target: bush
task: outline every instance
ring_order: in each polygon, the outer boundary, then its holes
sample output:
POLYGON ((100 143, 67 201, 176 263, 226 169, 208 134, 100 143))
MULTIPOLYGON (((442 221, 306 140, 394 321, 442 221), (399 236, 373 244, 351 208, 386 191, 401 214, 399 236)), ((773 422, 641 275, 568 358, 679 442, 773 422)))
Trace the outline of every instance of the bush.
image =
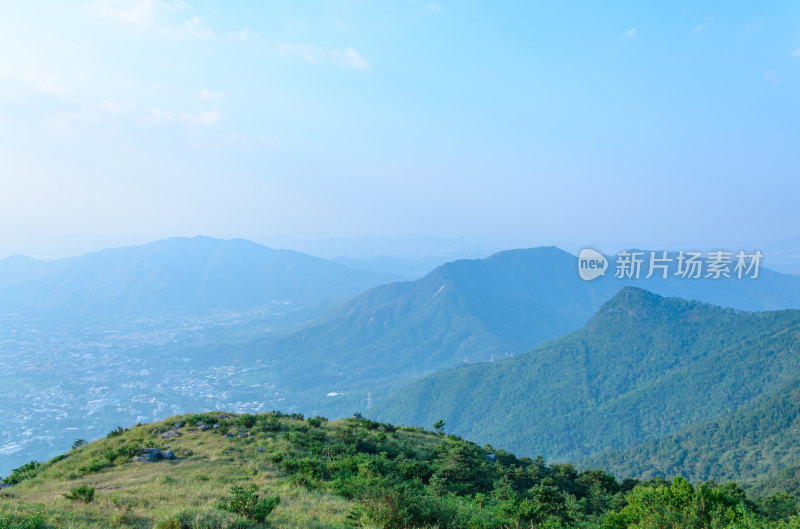
POLYGON ((72 444, 72 448, 73 450, 78 448, 87 444, 87 441, 84 439, 78 439, 72 444))
POLYGON ((273 414, 268 417, 263 427, 264 431, 278 432, 281 428, 281 424, 279 416, 273 414))
POLYGON ((186 421, 189 425, 195 426, 199 422, 206 424, 211 425, 219 423, 219 419, 215 416, 208 414, 195 414, 186 421))
POLYGON ((307 422, 311 426, 315 428, 319 428, 325 421, 326 423, 328 419, 324 417, 311 417, 313 418, 309 418, 307 422))
POLYGON ((2 481, 8 484, 15 485, 25 480, 36 476, 41 470, 41 463, 34 460, 15 469, 13 469, 11 474, 2 481))
POLYGON ((277 507, 280 502, 280 498, 276 496, 268 497, 264 499, 259 499, 259 495, 255 486, 252 485, 248 487, 236 486, 231 486, 231 498, 222 505, 222 509, 237 514, 244 516, 259 523, 263 523, 271 512, 277 507))
POLYGON ((241 427, 249 429, 255 426, 257 420, 257 416, 252 414, 243 414, 238 418, 238 422, 241 427))
POLYGON ((79 470, 84 473, 89 473, 98 472, 103 469, 112 466, 113 463, 107 459, 103 459, 93 458, 85 465, 80 467, 79 470))
POLYGON ((82 502, 85 503, 89 503, 93 501, 95 493, 95 488, 83 485, 78 487, 72 488, 68 493, 64 494, 64 497, 72 501, 82 502))
POLYGON ((411 527, 436 527, 440 529, 470 529, 475 528, 486 529, 502 527, 503 520, 494 517, 490 510, 477 507, 454 495, 449 495, 443 498, 399 489, 383 489, 379 492, 372 490, 360 499, 358 506, 353 514, 359 516, 384 529, 405 529, 411 527))
POLYGON ((156 525, 154 529, 250 529, 254 526, 251 522, 239 515, 230 512, 212 511, 184 510, 163 520, 156 525))
POLYGON ((112 438, 120 436, 128 430, 120 426, 119 426, 107 434, 106 438, 112 438))

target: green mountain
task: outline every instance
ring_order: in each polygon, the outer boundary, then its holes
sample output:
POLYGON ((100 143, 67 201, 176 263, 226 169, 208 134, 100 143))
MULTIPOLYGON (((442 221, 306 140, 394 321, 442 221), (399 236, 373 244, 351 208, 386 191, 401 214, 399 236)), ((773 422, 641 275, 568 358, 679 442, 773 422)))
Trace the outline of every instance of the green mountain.
POLYGON ((439 431, 397 427, 358 418, 336 421, 276 413, 245 415, 213 412, 173 417, 162 422, 114 430, 106 438, 87 444, 78 441, 70 452, 46 462, 25 464, 4 479, 10 486, 0 486, 0 527, 7 529, 91 529, 124 528, 138 529, 373 528, 503 529, 513 527, 616 529, 655 527, 713 527, 719 529, 797 529, 797 500, 781 494, 758 500, 748 499, 736 485, 691 484, 686 480, 639 482, 632 480, 619 482, 601 470, 576 471, 570 464, 548 465, 540 458, 528 459, 474 444, 439 431))
POLYGON ((427 375, 459 365, 502 358, 527 351, 543 341, 561 336, 583 326, 601 305, 627 284, 640 285, 657 292, 706 301, 716 301, 737 309, 800 308, 800 277, 761 270, 758 280, 662 279, 619 280, 611 274, 587 283, 577 276, 577 257, 553 246, 500 252, 484 259, 454 261, 438 267, 419 280, 378 286, 340 305, 320 318, 282 337, 273 335, 240 345, 213 347, 199 354, 210 359, 223 356, 252 366, 258 360, 268 365, 248 379, 273 384, 284 397, 284 408, 334 416, 366 411, 370 402, 376 404, 391 391, 427 375))
POLYGON ((242 345, 214 347, 202 354, 212 358, 224 355, 239 362, 251 364, 256 360, 268 362, 270 366, 262 372, 264 378, 275 382, 281 391, 290 393, 286 403, 302 406, 303 410, 332 415, 341 415, 364 409, 368 391, 376 398, 418 377, 464 363, 505 357, 523 351, 544 340, 556 337, 581 326, 601 304, 620 287, 614 282, 586 283, 577 276, 575 256, 554 247, 500 252, 486 259, 453 261, 437 268, 419 280, 385 285, 374 288, 332 310, 317 321, 279 339, 265 338, 242 345))
POLYGON ((242 239, 223 240, 206 237, 183 238, 177 237, 144 245, 107 249, 77 257, 45 262, 18 256, 0 260, 0 312, 15 313, 25 312, 67 315, 93 316, 158 314, 181 312, 192 314, 205 313, 218 309, 241 310, 268 304, 273 300, 310 303, 352 296, 368 288, 391 280, 392 276, 359 270, 290 250, 274 250, 242 239))
POLYGON ((800 376, 800 311, 749 313, 676 298, 667 298, 628 286, 601 307, 584 328, 511 359, 461 367, 424 378, 378 403, 371 416, 400 424, 430 424, 441 417, 456 434, 482 442, 490 442, 524 455, 575 460, 611 450, 622 450, 730 412, 800 376))
MULTIPOLYGON (((694 481, 714 480, 719 481, 735 480, 744 484, 762 486, 761 481, 774 481, 788 469, 800 465, 800 379, 794 379, 774 392, 759 397, 750 404, 715 419, 691 426, 678 433, 641 444, 625 451, 617 451, 601 454, 583 463, 588 466, 598 466, 611 470, 615 475, 640 477, 648 479, 658 476, 682 475, 694 481)), ((786 483, 779 488, 800 492, 797 486, 786 483)))

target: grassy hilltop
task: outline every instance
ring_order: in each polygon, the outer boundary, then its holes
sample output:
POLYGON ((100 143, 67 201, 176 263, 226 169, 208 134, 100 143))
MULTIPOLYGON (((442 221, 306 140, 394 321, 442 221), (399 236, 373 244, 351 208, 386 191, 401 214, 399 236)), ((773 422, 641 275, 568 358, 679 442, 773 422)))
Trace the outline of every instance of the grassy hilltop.
POLYGON ((629 527, 799 527, 794 498, 779 494, 758 502, 747 499, 736 485, 692 484, 684 480, 639 482, 630 479, 621 483, 602 471, 578 472, 569 464, 547 466, 542 459, 521 458, 445 434, 441 423, 435 431, 391 426, 364 419, 333 421, 278 413, 239 415, 216 412, 175 417, 161 422, 115 430, 106 438, 79 446, 49 462, 22 466, 3 480, 14 485, 0 491, 0 525, 3 529, 88 528, 138 528, 189 529, 281 527, 290 528, 374 528, 433 527, 443 528, 594 527, 617 529, 629 527), (132 461, 155 455, 153 462, 132 461))

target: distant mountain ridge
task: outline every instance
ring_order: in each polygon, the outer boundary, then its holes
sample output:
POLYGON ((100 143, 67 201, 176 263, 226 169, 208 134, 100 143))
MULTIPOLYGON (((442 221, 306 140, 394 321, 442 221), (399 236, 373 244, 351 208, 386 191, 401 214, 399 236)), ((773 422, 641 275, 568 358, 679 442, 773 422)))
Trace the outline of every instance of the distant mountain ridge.
POLYGON ((365 410, 368 402, 375 403, 391 390, 442 369, 519 354, 543 342, 580 328, 606 300, 628 284, 638 285, 660 293, 717 302, 739 309, 800 307, 800 278, 762 269, 759 279, 693 280, 679 278, 627 280, 615 279, 612 271, 605 277, 586 282, 578 278, 577 257, 554 246, 503 251, 484 259, 460 260, 441 265, 419 280, 378 286, 344 303, 299 330, 277 339, 267 338, 232 348, 217 348, 216 354, 232 355, 244 362, 263 360, 272 363, 268 374, 281 388, 293 394, 286 405, 334 416, 365 410))
POLYGON ((273 362, 270 372, 279 375, 279 385, 297 395, 297 401, 307 410, 333 414, 344 414, 363 407, 368 391, 377 396, 421 376, 468 361, 473 362, 503 357, 522 351, 541 341, 558 336, 581 325, 617 286, 612 283, 584 283, 575 272, 576 257, 553 246, 503 252, 481 260, 459 260, 440 266, 419 280, 378 286, 336 307, 315 322, 279 339, 267 338, 231 348, 219 347, 216 353, 236 357, 245 362, 257 359, 273 362), (335 398, 327 398, 326 393, 343 393, 335 398))
POLYGON ((34 311, 63 314, 105 315, 112 314, 131 315, 175 312, 200 313, 218 309, 240 310, 266 304, 274 299, 313 302, 352 296, 368 288, 392 279, 390 275, 358 270, 291 250, 274 250, 243 239, 224 240, 200 236, 191 238, 176 237, 143 245, 108 249, 76 257, 47 262, 16 256, 0 261, 0 312, 34 311))
POLYGON ((635 287, 626 287, 602 307, 583 328, 514 358, 497 362, 465 366, 431 375, 377 403, 370 416, 398 423, 420 425, 443 419, 453 433, 529 455, 572 460, 600 453, 607 449, 624 449, 732 411, 800 375, 800 310, 749 313, 676 298, 665 298, 635 287))

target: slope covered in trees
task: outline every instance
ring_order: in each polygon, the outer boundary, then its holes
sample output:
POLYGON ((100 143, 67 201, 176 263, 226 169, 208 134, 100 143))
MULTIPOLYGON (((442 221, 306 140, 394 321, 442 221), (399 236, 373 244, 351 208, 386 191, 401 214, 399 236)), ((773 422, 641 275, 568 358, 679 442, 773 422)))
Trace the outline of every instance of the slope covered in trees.
POLYGON ((605 300, 612 296, 619 286, 613 282, 585 283, 575 273, 576 257, 557 248, 545 247, 497 253, 488 259, 455 261, 437 268, 419 280, 385 285, 374 288, 332 310, 317 321, 279 339, 268 337, 243 344, 212 348, 207 355, 238 358, 246 363, 257 359, 271 363, 267 377, 273 377, 281 390, 291 394, 286 400, 301 409, 331 415, 341 415, 364 410, 368 392, 377 400, 391 388, 397 388, 421 376, 469 362, 499 358, 523 351, 544 340, 555 337, 580 327, 605 300))
MULTIPOLYGON (((585 465, 605 468, 619 476, 635 476, 649 479, 658 476, 682 475, 694 481, 714 480, 721 481, 735 480, 744 484, 764 486, 761 482, 780 480, 779 476, 800 462, 800 379, 794 379, 774 392, 760 397, 751 404, 721 417, 692 426, 676 434, 654 440, 624 451, 606 453, 587 460, 585 465)), ((770 488, 790 489, 794 491, 798 488, 787 482, 782 486, 773 483, 770 488)))
POLYGON ((430 424, 441 417, 456 434, 482 442, 490 442, 524 455, 571 460, 587 457, 611 449, 624 449, 732 411, 800 376, 800 311, 749 313, 673 298, 666 298, 629 286, 605 304, 582 329, 509 360, 461 367, 427 377, 400 391, 376 406, 373 417, 401 424, 430 424))
POLYGON ((376 404, 385 394, 430 373, 472 362, 487 361, 526 351, 542 342, 575 330, 585 324, 599 307, 626 285, 633 284, 664 294, 720 303, 736 309, 800 308, 800 278, 763 269, 758 280, 660 279, 621 280, 613 277, 613 260, 608 276, 587 282, 578 278, 576 256, 553 246, 500 252, 485 259, 456 261, 440 266, 419 280, 378 286, 333 309, 319 319, 281 338, 267 337, 236 346, 211 349, 209 356, 233 356, 247 362, 257 359, 271 363, 265 376, 287 394, 287 404, 302 410, 338 416, 366 409, 369 393, 376 404))

